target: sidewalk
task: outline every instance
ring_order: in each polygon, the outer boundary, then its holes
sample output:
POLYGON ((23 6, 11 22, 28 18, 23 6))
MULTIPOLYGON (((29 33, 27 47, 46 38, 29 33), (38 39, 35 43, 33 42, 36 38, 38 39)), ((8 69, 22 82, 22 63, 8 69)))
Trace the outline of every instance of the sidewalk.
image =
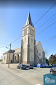
POLYGON ((0 63, 2 67, 4 67, 8 68, 8 65, 10 65, 10 68, 18 68, 16 67, 20 64, 18 63, 16 63, 12 64, 14 63, 10 64, 1 64, 1 61, 0 63))

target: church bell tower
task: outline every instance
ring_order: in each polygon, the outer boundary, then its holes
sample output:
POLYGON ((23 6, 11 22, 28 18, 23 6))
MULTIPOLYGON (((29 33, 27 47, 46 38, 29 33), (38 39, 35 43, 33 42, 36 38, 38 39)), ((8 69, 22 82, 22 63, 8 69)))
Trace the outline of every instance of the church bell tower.
POLYGON ((29 11, 26 23, 22 29, 23 33, 22 31, 22 63, 25 64, 33 64, 34 66, 34 49, 35 35, 35 29, 32 23, 30 13, 29 11))

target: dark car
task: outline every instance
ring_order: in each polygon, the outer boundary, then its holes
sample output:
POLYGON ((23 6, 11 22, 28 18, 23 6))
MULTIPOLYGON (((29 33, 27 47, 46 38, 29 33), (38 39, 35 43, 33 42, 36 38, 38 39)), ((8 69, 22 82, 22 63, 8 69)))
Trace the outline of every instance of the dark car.
POLYGON ((19 64, 17 67, 17 69, 26 69, 26 65, 19 64))
POLYGON ((26 64, 26 68, 30 69, 29 68, 30 64, 26 64))
POLYGON ((22 65, 21 68, 22 69, 26 69, 26 65, 22 65))
POLYGON ((56 74, 56 67, 52 67, 50 70, 51 75, 52 74, 56 74))
POLYGON ((33 69, 33 65, 31 65, 30 64, 29 69, 33 69))

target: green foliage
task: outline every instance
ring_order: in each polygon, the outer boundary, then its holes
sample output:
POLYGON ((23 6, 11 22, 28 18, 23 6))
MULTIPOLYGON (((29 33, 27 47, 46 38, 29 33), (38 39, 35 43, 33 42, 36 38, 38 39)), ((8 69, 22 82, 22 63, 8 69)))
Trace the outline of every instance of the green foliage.
POLYGON ((2 61, 1 59, 0 62, 2 61))
POLYGON ((55 55, 51 55, 49 59, 49 65, 56 64, 56 59, 55 55))
POLYGON ((56 61, 49 61, 49 65, 56 64, 56 61))
POLYGON ((49 66, 49 61, 46 57, 46 62, 49 66))

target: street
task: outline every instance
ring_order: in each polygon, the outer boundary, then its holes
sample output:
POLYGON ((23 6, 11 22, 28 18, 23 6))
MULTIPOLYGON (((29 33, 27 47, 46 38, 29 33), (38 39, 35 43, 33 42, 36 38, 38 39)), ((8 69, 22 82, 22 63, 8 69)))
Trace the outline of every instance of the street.
POLYGON ((50 68, 40 68, 34 67, 33 69, 23 70, 18 69, 14 68, 9 68, 12 69, 14 71, 15 71, 20 74, 23 75, 28 78, 33 79, 33 80, 38 82, 43 83, 43 75, 46 74, 50 73, 50 68))
MULTIPOLYGON (((15 75, 15 73, 9 72, 7 69, 0 66, 0 85, 33 85, 30 81, 27 81, 27 79, 25 79, 19 76, 15 75)), ((35 85, 37 84, 33 84, 35 85)))
POLYGON ((46 74, 50 73, 50 68, 39 68, 35 67, 32 69, 23 70, 15 68, 11 68, 3 67, 3 64, 0 64, 0 85, 16 85, 14 84, 19 85, 17 84, 22 85, 26 85, 27 82, 27 85, 37 85, 38 84, 43 85, 43 75, 46 74))

